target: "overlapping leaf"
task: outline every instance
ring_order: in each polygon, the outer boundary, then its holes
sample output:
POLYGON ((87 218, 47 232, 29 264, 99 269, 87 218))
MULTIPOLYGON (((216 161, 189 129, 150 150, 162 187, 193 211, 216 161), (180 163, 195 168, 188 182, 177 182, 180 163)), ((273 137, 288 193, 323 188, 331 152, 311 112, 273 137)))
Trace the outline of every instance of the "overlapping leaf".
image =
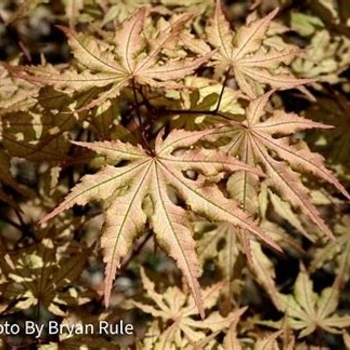
MULTIPOLYGON (((222 308, 225 312, 232 309, 231 305, 233 296, 241 294, 242 284, 240 278, 240 267, 243 262, 241 248, 242 244, 245 245, 245 238, 246 232, 243 231, 229 223, 223 222, 218 225, 213 229, 204 233, 200 241, 198 251, 200 257, 203 265, 206 260, 213 259, 217 259, 222 278, 226 284, 221 288, 222 308)), ((250 267, 258 280, 266 289, 273 301, 277 299, 275 297, 277 290, 274 281, 275 274, 272 263, 263 252, 259 243, 252 240, 245 248, 246 253, 250 255, 250 267)), ((206 226, 201 223, 197 223, 197 230, 204 230, 206 226)))
MULTIPOLYGON (((155 318, 159 318, 166 324, 170 324, 161 334, 154 336, 152 340, 153 345, 157 344, 156 349, 185 349, 192 344, 192 348, 210 333, 219 332, 228 328, 231 323, 238 319, 245 310, 245 308, 240 309, 235 312, 223 317, 217 312, 212 312, 208 317, 203 320, 196 320, 192 317, 196 315, 196 306, 193 298, 190 298, 177 287, 169 287, 163 295, 156 292, 154 284, 146 277, 145 273, 141 270, 142 281, 149 297, 153 300, 155 305, 134 302, 135 305, 146 313, 150 313, 155 318)), ((209 309, 213 307, 217 301, 220 291, 221 285, 220 283, 207 288, 203 291, 204 309, 209 309)))
POLYGON ((332 165, 341 165, 338 170, 341 176, 344 173, 348 172, 350 164, 350 156, 348 151, 350 147, 350 141, 349 137, 350 133, 350 112, 350 101, 344 94, 336 93, 326 97, 320 97, 316 103, 310 106, 306 112, 308 117, 316 121, 332 125, 335 128, 331 130, 325 135, 320 135, 315 132, 311 135, 310 140, 318 151, 323 154, 332 165))
POLYGON ((1 117, 4 123, 2 144, 8 149, 11 156, 22 157, 32 161, 50 160, 53 162, 70 158, 66 155, 71 146, 67 138, 67 133, 73 130, 77 124, 77 120, 70 115, 64 114, 52 114, 48 112, 44 115, 37 111, 21 112, 9 113, 1 117))
POLYGON ((191 88, 182 90, 179 93, 180 100, 175 102, 175 106, 169 108, 183 111, 177 115, 175 114, 172 119, 172 127, 176 129, 181 128, 188 130, 195 130, 207 128, 211 125, 216 125, 218 120, 218 116, 214 114, 210 115, 204 112, 214 111, 218 106, 220 96, 220 111, 234 115, 240 115, 245 111, 238 102, 239 93, 231 89, 226 89, 222 92, 222 85, 214 82, 212 80, 200 77, 194 77, 192 76, 185 79, 185 85, 191 88), (185 113, 185 111, 189 111, 189 113, 185 113))
POLYGON ((8 300, 14 305, 7 311, 10 312, 24 310, 39 304, 46 307, 49 311, 56 315, 64 316, 63 308, 70 304, 78 305, 85 303, 90 300, 82 295, 76 295, 77 291, 71 285, 72 281, 77 280, 83 269, 91 249, 81 249, 81 252, 73 257, 62 257, 57 261, 56 249, 52 240, 46 237, 38 244, 26 249, 24 254, 22 250, 16 254, 12 254, 12 259, 15 263, 13 269, 9 268, 3 270, 9 281, 4 296, 8 300), (67 290, 67 286, 72 287, 67 290), (71 296, 75 293, 75 297, 71 296))
POLYGON ((340 329, 350 326, 350 315, 340 316, 336 314, 339 296, 339 286, 335 283, 333 286, 326 288, 318 295, 314 292, 312 282, 303 267, 295 283, 294 291, 293 295, 279 295, 280 303, 280 310, 286 313, 288 325, 295 330, 301 330, 300 338, 310 334, 319 328, 332 333, 339 333, 340 329))
POLYGON ((24 110, 28 109, 35 104, 36 100, 35 97, 38 92, 38 87, 34 86, 28 82, 10 77, 9 73, 4 64, 0 64, 0 115, 2 115, 12 111, 24 110))
POLYGON ((60 29, 69 37, 69 44, 73 54, 81 67, 80 71, 72 70, 64 70, 61 75, 52 67, 31 67, 12 70, 16 75, 29 80, 53 85, 60 88, 72 88, 77 91, 88 89, 95 87, 104 88, 98 98, 89 107, 95 106, 98 102, 119 95, 121 89, 129 85, 132 81, 141 84, 145 84, 155 87, 165 86, 169 88, 178 88, 183 86, 175 81, 193 73, 195 69, 208 60, 212 53, 210 52, 200 58, 185 58, 179 59, 166 57, 161 55, 163 48, 176 45, 180 33, 184 25, 192 15, 185 14, 179 18, 175 22, 163 29, 158 31, 156 37, 149 42, 145 38, 142 31, 145 24, 146 8, 141 8, 116 31, 112 44, 81 33, 78 33, 60 25, 60 29))
POLYGON ((225 311, 230 310, 232 301, 235 295, 239 295, 242 283, 235 274, 235 271, 239 270, 239 266, 242 261, 242 254, 240 250, 239 237, 239 233, 236 228, 232 224, 225 222, 220 223, 213 228, 211 224, 210 227, 207 222, 198 222, 195 227, 196 232, 203 233, 198 245, 198 253, 203 267, 206 260, 217 259, 222 278, 225 282, 221 289, 221 296, 223 301, 224 307, 222 307, 225 311))
POLYGON ((7 26, 15 21, 20 19, 25 16, 29 16, 27 15, 34 9, 41 4, 49 3, 48 2, 48 0, 24 0, 13 14, 7 19, 6 24, 7 26))
POLYGON ((347 283, 350 278, 350 234, 349 230, 350 224, 350 218, 347 216, 345 216, 335 224, 334 230, 337 240, 336 242, 328 242, 321 247, 316 249, 313 255, 313 259, 310 265, 310 271, 313 272, 320 268, 324 266, 329 262, 332 261, 336 262, 338 267, 337 272, 343 283, 347 283))
MULTIPOLYGON (((294 57, 300 53, 300 50, 287 48, 281 51, 271 48, 264 47, 263 40, 270 25, 278 10, 277 8, 262 19, 253 21, 235 31, 230 28, 230 24, 225 17, 222 11, 221 5, 221 1, 217 0, 214 15, 208 27, 206 27, 207 39, 210 45, 219 50, 210 58, 214 61, 214 65, 222 68, 226 70, 232 68, 236 80, 241 90, 251 98, 255 97, 263 92, 262 84, 281 89, 288 89, 299 86, 309 81, 305 79, 297 79, 283 69, 282 63, 287 63, 294 57), (278 74, 272 71, 279 67, 278 74)), ((184 40, 193 51, 204 54, 210 50, 209 45, 203 41, 192 38, 186 35, 184 40)))
POLYGON ((215 184, 225 172, 229 174, 237 170, 259 172, 229 156, 224 155, 216 150, 192 148, 195 143, 211 131, 188 132, 174 129, 163 142, 161 133, 157 138, 154 152, 148 152, 140 146, 136 147, 119 141, 88 143, 80 142, 76 144, 89 148, 106 157, 109 163, 114 162, 126 161, 126 165, 114 166, 108 165, 95 175, 86 175, 59 206, 41 221, 45 221, 76 204, 83 205, 93 200, 104 201, 104 224, 102 236, 102 246, 104 250, 104 259, 106 263, 105 302, 109 302, 111 286, 116 272, 120 265, 121 258, 127 254, 134 240, 144 228, 146 221, 150 222, 160 246, 175 259, 186 278, 196 301, 199 311, 203 314, 202 300, 198 280, 198 264, 188 210, 204 215, 213 221, 227 221, 252 233, 271 246, 279 250, 279 248, 244 212, 239 209, 233 200, 227 198, 215 184))
POLYGON ((9 193, 2 188, 2 184, 8 186, 14 189, 18 193, 22 194, 24 196, 29 197, 30 193, 26 188, 18 183, 13 177, 11 173, 11 159, 7 152, 0 150, 0 185, 1 183, 0 192, 0 200, 8 204, 14 208, 18 208, 18 204, 9 193))
MULTIPOLYGON (((314 122, 298 116, 296 114, 275 110, 272 115, 266 119, 265 107, 271 93, 267 93, 251 102, 246 113, 246 119, 242 124, 234 123, 231 127, 223 128, 219 134, 223 137, 232 139, 222 148, 232 155, 239 156, 241 160, 252 166, 261 166, 267 176, 266 182, 271 187, 285 200, 291 203, 293 207, 298 208, 318 226, 320 230, 330 237, 333 235, 319 214, 316 208, 312 203, 307 188, 303 185, 299 174, 295 171, 310 173, 332 184, 346 197, 350 197, 344 188, 324 165, 323 158, 318 154, 311 152, 303 142, 293 145, 288 137, 277 137, 280 136, 293 134, 298 131, 311 128, 320 128, 325 129, 330 128, 323 124, 314 122)), ((247 192, 252 185, 248 176, 242 192, 247 192)))

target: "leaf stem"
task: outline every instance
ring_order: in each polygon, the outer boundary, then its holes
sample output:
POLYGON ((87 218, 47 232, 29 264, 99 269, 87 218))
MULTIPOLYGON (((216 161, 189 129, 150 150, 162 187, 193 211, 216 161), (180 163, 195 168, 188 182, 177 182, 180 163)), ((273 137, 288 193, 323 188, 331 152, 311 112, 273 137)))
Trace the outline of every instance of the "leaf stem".
POLYGON ((134 101, 136 108, 135 107, 136 115, 137 117, 140 130, 142 145, 146 148, 153 154, 153 151, 148 142, 144 131, 144 127, 141 116, 140 111, 140 104, 138 104, 138 100, 136 90, 135 80, 133 78, 132 81, 132 86, 134 101))
POLYGON ((226 85, 227 81, 229 77, 229 74, 231 70, 231 67, 230 67, 226 70, 225 75, 225 77, 223 82, 221 91, 219 96, 217 105, 215 109, 214 108, 214 112, 218 112, 218 111, 220 107, 221 102, 226 85))

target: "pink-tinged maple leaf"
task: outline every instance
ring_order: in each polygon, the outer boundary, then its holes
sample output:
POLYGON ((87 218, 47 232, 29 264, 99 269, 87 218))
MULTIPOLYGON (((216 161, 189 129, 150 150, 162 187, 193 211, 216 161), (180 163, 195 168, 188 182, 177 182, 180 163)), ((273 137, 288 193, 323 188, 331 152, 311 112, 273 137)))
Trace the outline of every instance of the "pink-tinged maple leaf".
POLYGON ((117 163, 115 167, 107 165, 95 175, 86 175, 57 208, 43 218, 41 222, 47 221, 75 204, 83 205, 94 200, 102 201, 104 206, 104 221, 101 242, 106 264, 105 301, 108 305, 113 281, 121 260, 128 252, 137 236, 142 232, 147 221, 153 229, 156 238, 159 244, 175 261, 187 279, 200 313, 203 315, 203 307, 200 287, 198 283, 199 269, 192 229, 189 219, 189 210, 207 217, 213 221, 227 221, 253 234, 270 246, 281 250, 237 205, 233 200, 226 197, 214 181, 220 181, 221 175, 239 170, 250 171, 259 175, 259 171, 215 149, 196 148, 194 144, 213 131, 188 132, 181 130, 173 130, 164 141, 161 132, 157 137, 154 150, 151 154, 139 146, 135 146, 119 141, 86 143, 88 142, 74 142, 78 145, 89 148, 106 157, 108 164, 117 163), (126 164, 118 166, 119 161, 126 161, 126 164), (195 173, 195 177, 188 176, 189 172, 195 173))
POLYGON ((91 107, 104 100, 119 95, 121 89, 133 83, 145 84, 155 87, 181 88, 184 86, 175 81, 189 75, 193 74, 194 70, 207 61, 213 52, 207 53, 201 57, 193 58, 171 58, 161 55, 163 48, 176 45, 181 31, 191 15, 185 14, 164 29, 158 31, 150 45, 142 30, 145 24, 146 8, 141 8, 116 31, 112 44, 62 26, 57 26, 68 36, 68 42, 74 56, 81 68, 79 72, 71 69, 59 73, 52 68, 42 67, 28 67, 12 68, 12 72, 19 77, 32 81, 53 85, 59 88, 69 87, 77 91, 98 87, 104 87, 98 99, 88 106, 91 107))
MULTIPOLYGON (((221 128, 215 137, 221 136, 232 139, 221 149, 232 155, 239 156, 241 160, 254 167, 261 166, 267 176, 266 181, 269 186, 294 207, 299 209, 308 217, 328 236, 333 238, 333 234, 320 216, 316 208, 311 201, 308 190, 301 181, 300 176, 296 171, 310 173, 330 183, 338 189, 346 198, 350 199, 350 195, 330 171, 324 165, 324 160, 319 154, 313 153, 309 150, 305 143, 301 141, 295 145, 292 144, 290 138, 282 136, 293 134, 301 130, 316 128, 328 129, 332 127, 303 118, 293 113, 289 113, 279 110, 275 110, 270 117, 266 119, 265 107, 272 92, 252 100, 246 112, 246 120, 240 124, 236 122, 230 126, 221 128)), ((245 182, 239 182, 246 187, 242 192, 249 191, 249 176, 245 182)))
MULTIPOLYGON (((207 36, 207 40, 210 45, 218 50, 211 58, 213 64, 226 70, 231 69, 240 89, 251 98, 257 97, 263 91, 261 85, 268 85, 275 89, 290 89, 315 80, 305 79, 298 79, 292 76, 281 64, 285 64, 292 60, 295 56, 301 53, 301 50, 296 48, 291 49, 289 44, 287 49, 279 51, 264 46, 263 41, 266 37, 266 33, 272 21, 278 12, 278 8, 271 12, 265 17, 261 19, 253 21, 235 31, 230 28, 230 24, 223 13, 221 6, 221 1, 217 0, 214 15, 209 24, 205 29, 207 36), (277 67, 279 70, 278 74, 273 72, 277 67)), ((204 54, 210 52, 211 48, 206 42, 194 38, 187 34, 183 34, 183 42, 192 50, 197 53, 204 54)))

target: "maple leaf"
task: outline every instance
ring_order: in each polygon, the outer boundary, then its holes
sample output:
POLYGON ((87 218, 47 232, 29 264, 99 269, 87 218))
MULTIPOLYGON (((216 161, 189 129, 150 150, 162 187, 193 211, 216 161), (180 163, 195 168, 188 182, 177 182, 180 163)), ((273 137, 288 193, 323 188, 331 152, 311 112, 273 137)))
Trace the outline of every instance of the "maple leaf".
POLYGON ((268 188, 267 192, 269 200, 273 207, 276 214, 280 216, 284 220, 288 222, 301 233, 311 241, 315 241, 315 237, 309 234, 303 225, 302 218, 301 216, 294 212, 292 207, 289 202, 284 201, 277 195, 272 191, 268 188))
MULTIPOLYGON (((338 93, 333 93, 329 96, 325 96, 318 98, 317 103, 311 105, 306 112, 307 117, 316 121, 326 123, 335 127, 328 133, 324 135, 315 134, 310 136, 310 141, 314 143, 314 148, 325 156, 330 163, 334 165, 339 165, 348 171, 350 163, 350 158, 348 150, 350 146, 349 133, 350 117, 349 112, 350 106, 350 102, 346 96, 337 92, 338 93)), ((343 175, 344 170, 336 170, 339 174, 343 175)))
POLYGON ((193 73, 197 68, 208 60, 212 53, 212 51, 199 58, 170 58, 161 54, 164 48, 176 45, 180 33, 184 25, 192 15, 185 14, 163 29, 158 31, 155 38, 147 39, 141 33, 144 26, 147 10, 143 7, 136 12, 130 19, 126 20, 115 33, 112 44, 81 33, 76 32, 63 26, 57 26, 68 36, 68 42, 74 56, 82 68, 80 73, 74 70, 66 70, 59 74, 54 68, 38 67, 9 68, 16 75, 27 80, 50 84, 60 88, 70 88, 79 91, 96 87, 103 88, 99 97, 87 106, 90 108, 107 99, 119 95, 121 89, 127 86, 132 86, 136 83, 143 85, 144 84, 154 87, 180 88, 184 86, 174 81, 193 73))
POLYGON ((242 287, 242 282, 237 279, 237 271, 242 263, 242 254, 240 251, 240 242, 249 257, 249 266, 256 280, 265 287, 272 300, 276 301, 277 288, 274 281, 275 275, 273 264, 263 252, 261 245, 257 242, 253 241, 246 243, 244 237, 247 235, 241 230, 226 222, 222 222, 214 229, 205 233, 199 244, 198 252, 202 261, 217 258, 218 265, 221 272, 222 278, 226 283, 221 289, 222 302, 222 310, 226 311, 231 309, 232 296, 240 294, 242 287))
POLYGON ((13 198, 6 190, 2 188, 2 185, 6 185, 11 187, 18 193, 28 198, 31 194, 26 188, 18 183, 13 177, 11 171, 11 158, 7 152, 3 150, 0 150, 0 200, 19 210, 19 206, 17 202, 13 198))
POLYGON ((70 157, 65 155, 71 146, 67 138, 67 132, 72 131, 77 124, 77 120, 70 115, 66 114, 54 114, 47 111, 44 115, 38 111, 30 110, 26 112, 17 112, 5 114, 1 119, 4 123, 2 143, 12 157, 21 157, 31 161, 49 160, 52 161, 66 160, 70 157))
POLYGON ((10 76, 10 72, 6 68, 6 64, 0 62, 0 115, 2 115, 12 111, 23 110, 29 109, 36 102, 35 97, 38 92, 38 88, 32 84, 23 80, 15 79, 10 76))
POLYGON ((270 334, 269 336, 262 338, 258 339, 255 345, 254 350, 258 350, 271 349, 278 349, 278 344, 276 339, 282 334, 283 330, 270 334))
POLYGON ((104 201, 104 222, 101 243, 104 253, 104 260, 107 264, 105 284, 105 303, 108 305, 113 280, 121 259, 130 249, 134 240, 144 228, 147 220, 150 224, 160 246, 174 258, 185 276, 196 301, 199 311, 203 314, 202 302, 198 280, 198 263, 195 251, 195 242, 192 236, 192 227, 189 220, 189 209, 214 221, 227 221, 250 232, 275 249, 281 250, 244 212, 239 209, 234 201, 226 197, 215 183, 222 178, 221 174, 238 170, 250 171, 261 174, 258 170, 251 168, 243 163, 214 149, 195 148, 193 145, 206 135, 212 132, 207 130, 194 132, 179 130, 174 130, 162 141, 162 133, 158 134, 155 145, 155 150, 151 153, 140 147, 118 141, 89 143, 83 142, 74 143, 89 148, 106 157, 108 164, 114 163, 116 166, 107 165, 95 175, 86 175, 58 207, 43 218, 41 222, 47 221, 75 204, 83 205, 93 200, 104 201), (117 166, 120 161, 126 161, 126 165, 117 166), (185 209, 179 204, 185 202, 185 209))
POLYGON ((9 25, 15 21, 25 16, 28 16, 29 13, 40 5, 43 4, 50 2, 47 0, 25 0, 23 1, 22 1, 17 10, 7 19, 6 24, 7 25, 9 25))
POLYGON ((237 295, 241 292, 242 282, 235 278, 235 271, 241 262, 242 254, 240 250, 239 237, 236 227, 227 222, 220 223, 213 228, 213 225, 205 222, 198 221, 195 226, 195 230, 196 234, 202 234, 198 244, 198 253, 203 267, 206 261, 216 259, 221 273, 221 280, 225 281, 225 283, 221 289, 221 298, 223 301, 223 307, 220 309, 225 311, 224 312, 231 309, 231 304, 234 295, 237 295))
MULTIPOLYGON (((246 112, 246 120, 241 123, 234 122, 231 126, 221 128, 219 132, 213 134, 216 138, 220 135, 231 140, 225 145, 220 148, 233 156, 239 156, 241 160, 254 167, 261 166, 267 176, 265 180, 266 184, 274 190, 285 200, 290 203, 294 208, 298 208, 308 217, 329 237, 334 238, 332 233, 320 216, 316 208, 310 200, 309 191, 300 180, 300 175, 294 171, 310 173, 332 184, 349 200, 350 196, 340 183, 324 165, 324 161, 321 155, 312 152, 307 148, 306 144, 301 141, 295 145, 292 144, 289 137, 276 137, 293 134, 301 130, 316 128, 328 129, 332 127, 300 117, 293 113, 289 113, 279 110, 274 110, 271 116, 267 117, 265 107, 272 92, 252 100, 246 112)), ((249 187, 254 186, 250 182, 249 176, 245 176, 243 193, 249 193, 249 187)))
POLYGON ((146 0, 136 0, 131 3, 122 2, 118 2, 110 7, 104 16, 103 21, 102 19, 101 27, 102 27, 107 23, 113 20, 115 20, 119 23, 124 21, 134 13, 138 8, 150 6, 150 3, 146 0))
POLYGON ((195 130, 207 128, 211 125, 217 125, 218 117, 216 114, 208 115, 208 112, 214 112, 218 105, 218 101, 220 97, 220 111, 234 115, 239 115, 244 113, 244 110, 238 102, 238 98, 240 93, 231 89, 223 89, 222 85, 214 81, 206 78, 190 76, 192 77, 186 77, 184 81, 185 85, 194 89, 186 89, 175 92, 178 93, 179 99, 175 101, 174 106, 170 106, 166 109, 179 110, 181 113, 172 117, 171 124, 173 129, 178 129, 195 130))
POLYGON ((320 248, 316 248, 313 258, 310 265, 310 272, 315 272, 319 268, 326 265, 328 262, 333 261, 337 263, 337 272, 343 283, 347 283, 350 278, 350 234, 349 230, 350 224, 350 220, 349 216, 345 215, 340 219, 342 220, 337 220, 334 230, 337 240, 336 242, 328 242, 320 248))
MULTIPOLYGON (((155 305, 146 304, 134 301, 133 304, 143 311, 150 314, 155 318, 160 318, 168 326, 156 339, 152 339, 152 344, 157 344, 157 348, 162 349, 170 349, 174 348, 179 349, 187 348, 188 345, 192 344, 192 346, 200 341, 208 334, 208 329, 212 332, 219 332, 225 330, 233 322, 243 314, 246 308, 242 308, 223 317, 217 312, 212 312, 209 316, 202 320, 196 320, 192 317, 196 315, 196 307, 194 299, 185 294, 177 287, 170 287, 162 294, 157 293, 155 289, 154 283, 149 280, 141 268, 141 274, 143 285, 147 292, 147 296, 153 300, 155 305)), ((203 291, 204 309, 209 309, 213 307, 217 301, 223 283, 219 283, 207 288, 203 291)))
POLYGON ((70 287, 71 282, 77 279, 80 275, 85 265, 87 258, 91 252, 90 248, 81 249, 81 252, 73 257, 60 257, 58 260, 56 255, 57 251, 53 241, 48 238, 44 238, 40 243, 11 254, 14 264, 13 268, 5 268, 2 262, 1 266, 8 279, 8 284, 3 296, 8 300, 11 300, 12 305, 8 311, 12 311, 24 310, 36 305, 41 304, 55 315, 64 316, 65 312, 60 308, 72 304, 78 305, 86 303, 90 299, 83 296, 83 292, 79 292, 78 298, 72 296, 72 292, 77 293, 74 287, 70 287))
MULTIPOLYGON (((288 89, 296 87, 311 81, 310 79, 297 79, 282 68, 281 63, 288 63, 296 55, 300 54, 301 50, 296 48, 279 51, 273 48, 269 49, 263 45, 263 41, 266 37, 266 33, 273 19, 279 10, 277 8, 262 19, 253 21, 235 31, 230 28, 230 24, 224 16, 221 6, 221 1, 217 0, 214 15, 209 24, 205 29, 207 36, 207 40, 211 46, 219 50, 210 58, 215 66, 225 69, 232 69, 239 88, 252 99, 263 92, 261 84, 266 84, 276 89, 288 89), (272 71, 277 68, 279 69, 279 74, 273 74, 272 71)), ((194 38, 188 34, 183 34, 183 40, 192 51, 203 54, 210 52, 210 47, 206 42, 194 38)))
POLYGON ((280 304, 279 309, 286 314, 286 321, 292 329, 298 330, 302 330, 299 336, 304 337, 314 332, 317 327, 331 333, 340 333, 339 329, 350 326, 350 316, 339 316, 335 314, 337 308, 339 296, 339 286, 336 279, 335 283, 330 287, 324 289, 319 296, 313 291, 312 281, 310 279, 303 266, 301 264, 301 269, 294 286, 294 295, 289 295, 279 294, 279 300, 280 304))
POLYGON ((238 317, 235 321, 234 319, 232 323, 231 323, 223 342, 224 348, 226 350, 242 350, 241 342, 239 341, 237 331, 237 327, 239 319, 238 317))

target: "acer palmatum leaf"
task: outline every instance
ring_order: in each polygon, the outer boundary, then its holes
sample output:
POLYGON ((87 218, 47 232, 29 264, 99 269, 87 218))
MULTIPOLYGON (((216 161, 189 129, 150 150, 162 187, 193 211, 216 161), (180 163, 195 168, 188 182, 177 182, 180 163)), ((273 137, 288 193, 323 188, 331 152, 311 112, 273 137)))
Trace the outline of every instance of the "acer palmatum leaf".
POLYGON ((282 334, 284 330, 283 329, 281 330, 276 332, 262 338, 259 338, 256 342, 254 349, 255 350, 277 349, 279 348, 277 341, 277 338, 282 334))
POLYGON ((237 327, 239 320, 239 318, 238 318, 232 322, 229 328, 223 341, 224 349, 227 350, 242 350, 241 342, 239 340, 237 332, 237 327))
POLYGON ((215 182, 219 174, 230 173, 239 170, 249 171, 261 175, 260 171, 214 149, 198 149, 192 146, 198 141, 213 131, 192 131, 174 130, 162 141, 163 132, 159 134, 156 140, 154 154, 149 154, 141 147, 117 141, 107 142, 75 142, 75 144, 91 149, 106 157, 108 162, 127 161, 126 165, 114 166, 107 165, 96 174, 84 176, 79 184, 74 187, 71 192, 58 207, 41 219, 41 223, 48 220, 76 204, 83 205, 91 201, 102 201, 104 205, 104 221, 101 240, 106 264, 105 295, 105 302, 108 306, 113 281, 121 260, 129 251, 133 242, 144 228, 146 221, 150 223, 159 244, 175 261, 187 279, 200 314, 204 313, 200 287, 198 282, 199 270, 192 229, 189 219, 189 209, 214 221, 227 221, 252 233, 268 245, 281 252, 279 246, 242 211, 232 199, 226 198, 215 182), (186 206, 182 207, 171 198, 169 190, 175 193, 186 206), (196 180, 185 176, 189 170, 197 174, 196 180), (148 203, 147 210, 142 206, 148 203))
MULTIPOLYGON (((252 99, 260 94, 261 84, 266 84, 276 89, 289 89, 300 86, 306 83, 314 81, 313 79, 298 79, 294 77, 281 65, 289 62, 302 51, 297 48, 290 49, 290 45, 286 45, 286 49, 279 51, 264 46, 263 41, 266 37, 266 33, 273 19, 278 12, 278 8, 271 12, 265 17, 241 27, 236 31, 231 30, 230 25, 222 11, 220 0, 216 0, 216 3, 214 15, 206 29, 207 39, 210 45, 218 50, 211 58, 214 65, 225 69, 232 68, 235 78, 240 89, 252 99), (278 74, 273 72, 277 68, 279 69, 278 74)), ((184 41, 194 52, 203 54, 208 53, 210 49, 208 45, 185 34, 184 41)))
POLYGON ((167 28, 157 32, 156 38, 147 39, 153 43, 149 45, 142 30, 145 24, 146 8, 140 8, 131 18, 125 21, 115 34, 113 43, 108 43, 85 34, 76 32, 63 26, 57 26, 68 36, 68 43, 75 58, 81 66, 81 70, 65 70, 60 73, 54 70, 50 71, 44 67, 32 67, 12 68, 13 74, 24 79, 51 85, 60 88, 71 88, 78 91, 99 87, 104 88, 96 100, 89 103, 88 107, 92 108, 105 100, 119 95, 121 89, 133 83, 145 84, 154 87, 181 88, 185 86, 175 81, 192 74, 199 66, 208 61, 213 52, 208 52, 200 57, 172 58, 160 56, 163 49, 171 45, 175 46, 178 41, 180 32, 191 16, 190 14, 184 14, 167 28))
POLYGON ((314 332, 319 328, 331 333, 339 333, 339 329, 350 327, 350 315, 339 316, 336 312, 339 301, 339 287, 336 280, 331 287, 324 288, 320 294, 316 294, 313 290, 313 283, 302 264, 301 269, 295 283, 293 294, 284 295, 279 293, 279 302, 278 309, 286 314, 286 319, 282 322, 286 322, 292 329, 301 330, 299 337, 304 337, 314 332))
MULTIPOLYGON (((239 309, 234 312, 230 312, 226 317, 221 316, 218 312, 211 312, 205 319, 197 320, 192 317, 196 315, 196 307, 194 299, 186 294, 176 286, 167 288, 162 294, 157 293, 153 282, 150 281, 141 267, 141 275, 143 286, 147 292, 147 295, 154 303, 143 303, 134 301, 135 306, 145 312, 150 314, 155 318, 161 319, 162 323, 170 326, 165 326, 162 333, 154 343, 157 343, 159 349, 183 348, 184 344, 180 343, 184 338, 190 343, 197 343, 209 334, 225 330, 245 312, 246 307, 239 309)), ((218 300, 223 283, 218 283, 203 289, 204 308, 208 310, 212 308, 218 300)))
POLYGON ((251 101, 246 113, 246 120, 240 125, 236 123, 229 127, 221 128, 217 134, 232 140, 221 148, 229 154, 245 159, 245 153, 251 154, 250 159, 255 160, 249 165, 257 167, 261 165, 267 176, 266 182, 285 200, 291 203, 293 207, 298 208, 307 216, 329 237, 333 239, 333 235, 310 200, 309 192, 300 179, 300 175, 296 171, 310 173, 330 183, 340 191, 349 200, 350 195, 331 172, 324 165, 324 159, 318 154, 311 152, 307 147, 305 143, 301 141, 294 146, 288 137, 277 137, 283 135, 290 135, 302 130, 314 128, 328 129, 332 127, 303 118, 293 113, 275 110, 270 118, 266 118, 265 107, 273 91, 251 101))
MULTIPOLYGON (((84 302, 84 292, 78 288, 70 286, 71 282, 76 280, 80 275, 93 248, 83 248, 78 250, 74 256, 56 255, 55 242, 49 238, 43 238, 40 243, 33 245, 31 250, 26 252, 26 254, 12 254, 5 257, 6 261, 10 268, 6 268, 2 262, 1 266, 3 275, 8 279, 9 284, 6 290, 2 292, 2 296, 12 300, 12 304, 7 311, 16 312, 40 305, 44 305, 47 310, 53 314, 58 316, 65 317, 65 312, 61 309, 70 305, 76 305, 84 302), (71 294, 74 289, 77 298, 73 301, 71 294)), ((52 227, 47 231, 53 235, 59 231, 52 227)), ((85 303, 90 299, 85 298, 85 303)))

